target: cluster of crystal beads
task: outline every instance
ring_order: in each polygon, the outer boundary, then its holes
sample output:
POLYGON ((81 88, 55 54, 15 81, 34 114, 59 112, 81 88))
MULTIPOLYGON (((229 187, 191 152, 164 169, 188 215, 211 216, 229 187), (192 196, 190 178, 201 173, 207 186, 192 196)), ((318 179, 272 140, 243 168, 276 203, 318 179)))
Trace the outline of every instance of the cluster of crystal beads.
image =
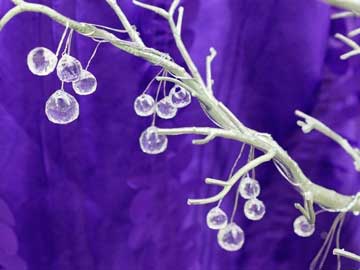
POLYGON ((218 231, 217 240, 218 238, 218 243, 220 247, 227 251, 236 251, 242 248, 243 244, 244 244, 245 238, 244 231, 236 224, 232 222, 228 224, 223 228, 218 231))
POLYGON ((260 194, 261 189, 258 181, 254 179, 249 176, 245 176, 241 181, 239 187, 239 192, 242 197, 248 201, 245 202, 244 209, 244 213, 247 218, 251 220, 256 221, 262 219, 265 214, 266 210, 265 206, 263 202, 257 198, 260 194))
POLYGON ((295 234, 296 234, 301 237, 307 237, 311 236, 314 232, 315 230, 315 226, 314 224, 310 224, 306 217, 302 215, 301 215, 294 220, 293 226, 295 234))
POLYGON ((38 47, 33 49, 29 52, 29 53, 27 57, 27 64, 30 71, 34 74, 40 76, 44 76, 48 75, 54 71, 58 60, 56 55, 50 50, 44 47, 38 47))
POLYGON ((207 219, 206 217, 207 222, 207 226, 211 229, 216 230, 223 229, 228 223, 228 218, 225 212, 217 206, 217 207, 212 208, 207 214, 207 219))
POLYGON ((165 151, 167 147, 168 141, 167 137, 164 135, 158 134, 157 129, 158 128, 154 126, 150 126, 144 131, 142 133, 139 139, 140 145, 141 148, 144 153, 151 154, 159 154, 165 151))

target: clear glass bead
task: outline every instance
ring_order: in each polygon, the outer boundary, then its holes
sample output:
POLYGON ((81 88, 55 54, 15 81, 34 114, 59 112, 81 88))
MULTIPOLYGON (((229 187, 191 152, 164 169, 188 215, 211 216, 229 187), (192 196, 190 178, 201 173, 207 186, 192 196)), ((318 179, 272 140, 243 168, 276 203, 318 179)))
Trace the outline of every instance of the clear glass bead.
POLYGON ((91 94, 95 92, 97 87, 97 81, 95 76, 90 72, 86 70, 82 70, 80 76, 78 80, 72 83, 74 91, 79 95, 87 95, 91 94))
POLYGON ((218 243, 222 249, 229 251, 236 251, 242 248, 243 245, 245 240, 245 236, 243 231, 238 225, 234 223, 230 223, 224 228, 220 230, 219 230, 217 238, 218 238, 218 243))
POLYGON ((249 199, 256 198, 260 193, 260 186, 258 181, 247 176, 241 180, 239 188, 240 195, 245 199, 249 199))
POLYGON ((227 215, 226 214, 223 210, 218 207, 214 207, 208 212, 207 217, 207 224, 210 229, 218 230, 223 228, 227 225, 228 219, 227 215))
POLYGON ((141 148, 144 153, 151 154, 159 154, 165 151, 167 147, 168 141, 167 137, 164 135, 159 135, 157 131, 157 127, 153 126, 151 126, 144 131, 143 131, 139 139, 140 145, 141 148))
POLYGON ((77 80, 81 77, 80 76, 82 70, 82 66, 79 60, 65 53, 59 61, 57 67, 57 74, 59 79, 64 82, 72 82, 77 80))
POLYGON ((179 86, 174 86, 170 91, 170 95, 169 93, 170 100, 174 107, 178 108, 182 108, 185 107, 191 103, 191 95, 188 91, 183 88, 179 86))
POLYGON ((255 198, 256 199, 253 199, 247 200, 244 206, 244 213, 245 215, 248 219, 256 221, 262 219, 266 212, 266 209, 264 204, 262 201, 255 198))
POLYGON ((63 90, 58 90, 50 96, 46 103, 45 112, 47 116, 50 121, 56 124, 67 124, 72 122, 78 118, 79 114, 79 105, 75 98, 71 95, 67 93, 63 90))
POLYGON ((140 116, 144 117, 152 115, 155 111, 155 102, 152 96, 151 96, 147 94, 142 94, 135 99, 134 105, 134 109, 137 115, 140 116))
POLYGON ((58 60, 56 55, 50 50, 44 47, 38 47, 33 49, 32 49, 29 53, 27 57, 27 64, 30 71, 34 74, 40 76, 45 76, 49 74, 54 71, 58 60))
POLYGON ((169 96, 166 96, 157 103, 156 108, 157 115, 161 118, 166 119, 170 119, 175 117, 177 113, 177 108, 173 106, 173 105, 170 100, 169 96))
POLYGON ((305 216, 302 215, 295 219, 294 224, 293 222, 294 231, 298 236, 303 237, 308 237, 312 235, 314 233, 315 229, 315 225, 309 223, 305 216))

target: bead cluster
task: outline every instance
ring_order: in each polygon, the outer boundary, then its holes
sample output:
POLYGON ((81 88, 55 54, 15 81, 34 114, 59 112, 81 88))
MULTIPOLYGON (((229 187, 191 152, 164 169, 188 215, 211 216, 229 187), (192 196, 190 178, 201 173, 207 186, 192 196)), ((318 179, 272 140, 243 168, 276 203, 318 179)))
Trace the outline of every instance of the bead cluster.
MULTIPOLYGON (((58 51, 56 54, 47 48, 43 47, 36 47, 30 51, 27 57, 27 64, 30 71, 34 74, 40 76, 46 76, 52 73, 56 69, 57 76, 62 83, 61 89, 55 91, 48 99, 45 106, 45 112, 48 120, 56 124, 67 124, 72 122, 79 117, 79 105, 74 96, 66 92, 63 87, 64 83, 72 83, 72 87, 75 93, 79 95, 88 95, 94 93, 97 87, 97 81, 95 76, 91 72, 87 70, 89 63, 85 69, 83 69, 82 65, 78 59, 70 55, 70 40, 72 36, 72 32, 70 32, 65 49, 60 59, 58 61, 58 51)), ((59 45, 61 48, 62 40, 59 45)), ((66 29, 63 35, 63 37, 66 33, 66 29)))
POLYGON ((139 139, 141 149, 144 153, 151 154, 160 154, 166 150, 168 141, 166 136, 158 134, 155 124, 155 117, 157 116, 163 119, 173 119, 177 114, 178 110, 187 106, 191 103, 191 95, 187 90, 175 84, 171 89, 168 95, 166 95, 166 84, 160 81, 155 99, 147 93, 150 86, 156 77, 155 77, 146 88, 144 92, 135 99, 134 104, 134 110, 137 115, 143 117, 153 116, 153 120, 152 125, 143 131, 139 139), (164 86, 164 95, 162 99, 158 100, 161 86, 164 86))

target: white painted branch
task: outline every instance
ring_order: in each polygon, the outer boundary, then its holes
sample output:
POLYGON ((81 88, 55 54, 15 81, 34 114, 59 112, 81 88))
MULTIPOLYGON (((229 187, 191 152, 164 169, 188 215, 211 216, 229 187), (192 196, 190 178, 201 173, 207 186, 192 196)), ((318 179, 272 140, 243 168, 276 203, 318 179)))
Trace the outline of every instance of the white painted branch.
POLYGON ((180 6, 178 10, 178 17, 176 26, 178 34, 181 36, 182 26, 184 11, 184 7, 182 6, 180 6))
POLYGON ((341 256, 355 261, 360 262, 360 256, 353 253, 347 251, 343 249, 339 249, 337 248, 333 250, 333 255, 341 256))
POLYGON ((326 0, 324 1, 328 3, 331 5, 348 10, 354 13, 359 14, 360 14, 360 1, 358 0, 326 0))
POLYGON ((339 19, 348 17, 352 17, 357 16, 356 14, 350 11, 346 11, 344 12, 339 12, 332 15, 331 14, 331 19, 339 19))
POLYGON ((210 54, 206 59, 206 68, 207 86, 208 89, 212 94, 213 90, 213 84, 214 82, 212 78, 212 62, 216 56, 217 54, 216 50, 212 47, 210 49, 210 54))
POLYGON ((144 44, 142 40, 139 36, 135 29, 132 26, 128 20, 126 16, 118 4, 116 0, 106 0, 107 2, 114 11, 118 17, 125 29, 128 33, 132 41, 137 43, 141 46, 144 46, 144 44))
POLYGON ((353 148, 347 140, 332 130, 324 124, 318 120, 298 110, 294 113, 305 120, 305 122, 299 120, 297 123, 302 129, 304 133, 308 133, 312 131, 312 130, 316 130, 334 141, 342 147, 345 151, 347 153, 351 156, 354 162, 355 169, 360 172, 360 152, 358 148, 353 148))

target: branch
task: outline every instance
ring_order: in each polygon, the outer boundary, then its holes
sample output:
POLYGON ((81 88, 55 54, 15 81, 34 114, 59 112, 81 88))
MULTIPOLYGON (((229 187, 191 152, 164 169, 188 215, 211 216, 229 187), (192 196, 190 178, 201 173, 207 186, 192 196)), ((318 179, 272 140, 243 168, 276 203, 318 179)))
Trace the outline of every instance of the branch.
POLYGON ((118 5, 116 0, 106 0, 106 1, 114 11, 118 17, 125 29, 128 33, 132 41, 142 46, 144 46, 144 44, 142 40, 132 26, 123 12, 119 5, 118 5))
MULTIPOLYGON (((335 35, 335 39, 336 38, 340 40, 354 50, 349 51, 349 52, 344 54, 340 56, 340 59, 345 60, 356 55, 360 54, 360 46, 355 42, 349 38, 339 33, 335 35)), ((355 33, 350 32, 349 35, 350 33, 354 34, 355 33)))
POLYGON ((356 14, 350 11, 346 11, 344 12, 339 12, 332 15, 331 14, 331 19, 339 19, 348 17, 352 17, 357 16, 356 14))
POLYGON ((312 131, 312 130, 316 130, 334 141, 342 147, 345 151, 347 153, 351 156, 354 161, 355 170, 360 171, 360 150, 357 148, 353 148, 347 140, 332 130, 324 124, 318 120, 298 110, 294 113, 305 120, 305 122, 299 120, 297 123, 302 129, 304 133, 308 133, 312 131))
POLYGON ((305 192, 304 195, 304 208, 301 204, 297 203, 295 204, 295 208, 296 208, 300 211, 302 215, 306 217, 306 218, 310 224, 315 224, 316 218, 316 217, 313 205, 313 197, 311 192, 305 192))
POLYGON ((337 249, 337 248, 333 250, 333 255, 341 256, 355 261, 360 262, 360 256, 353 253, 347 251, 343 249, 337 249))
POLYGON ((212 93, 213 91, 212 87, 214 82, 212 78, 212 72, 211 68, 212 66, 212 62, 216 56, 217 54, 216 50, 215 49, 211 47, 210 50, 210 54, 206 59, 206 70, 207 82, 207 86, 208 90, 212 93))
POLYGON ((326 0, 324 1, 336 7, 345 9, 357 14, 360 14, 360 2, 357 0, 326 0))
POLYGON ((179 7, 178 12, 178 17, 176 26, 177 30, 177 31, 179 34, 180 35, 181 35, 182 27, 183 18, 184 12, 184 7, 180 6, 182 7, 179 7))

